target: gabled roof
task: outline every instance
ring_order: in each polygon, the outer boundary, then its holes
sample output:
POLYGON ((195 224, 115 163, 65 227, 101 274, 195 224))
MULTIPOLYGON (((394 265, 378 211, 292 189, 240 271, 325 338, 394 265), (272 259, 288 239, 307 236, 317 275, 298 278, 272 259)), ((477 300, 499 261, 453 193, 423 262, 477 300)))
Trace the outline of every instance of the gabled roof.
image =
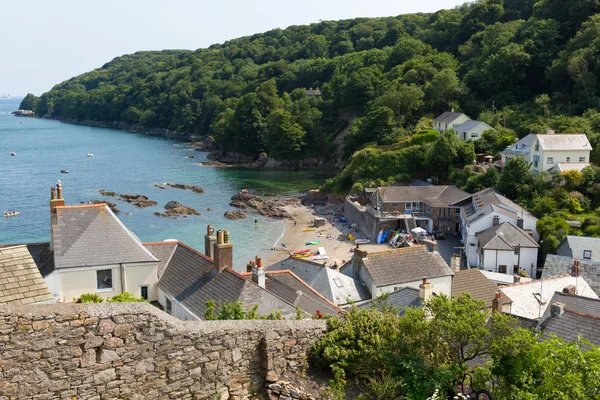
POLYGON ((592 147, 586 135, 584 134, 539 134, 535 136, 540 143, 540 147, 545 151, 557 151, 580 150, 587 150, 591 151, 592 147))
POLYGON ((473 120, 469 120, 455 127, 456 132, 468 132, 480 126, 481 125, 485 125, 484 130, 488 130, 493 129, 491 126, 486 123, 482 121, 473 120))
POLYGON ((463 200, 470 198, 470 194, 459 189, 454 186, 438 186, 431 185, 427 186, 393 186, 377 188, 384 202, 402 202, 413 201, 418 202, 425 201, 430 202, 433 200, 439 200, 440 204, 447 206, 451 206, 463 200))
POLYGON ((335 270, 309 260, 296 259, 290 257, 266 267, 266 271, 289 270, 330 301, 339 305, 347 304, 349 299, 353 302, 357 302, 372 298, 370 294, 361 282, 354 279, 335 270))
POLYGON ((425 246, 420 245, 411 247, 392 249, 380 252, 370 253, 363 260, 364 265, 376 286, 380 287, 385 286, 410 282, 420 281, 424 278, 431 278, 449 276, 455 275, 439 253, 432 253, 428 252, 425 246))
POLYGON ((543 332, 541 339, 546 340, 556 336, 568 342, 576 341, 580 337, 585 340, 589 341, 593 345, 600 346, 600 317, 587 314, 565 307, 564 312, 560 315, 546 318, 540 325, 540 328, 543 332))
POLYGON ((56 206, 57 225, 52 227, 54 242, 54 261, 57 269, 127 263, 148 262, 156 262, 157 260, 142 244, 140 240, 119 220, 106 204, 92 204, 79 206, 56 206))
POLYGON ((501 213, 515 219, 519 218, 522 215, 534 218, 527 210, 515 203, 492 188, 487 188, 473 194, 472 200, 475 205, 475 209, 472 205, 465 207, 469 224, 482 217, 483 216, 493 213, 501 213))
POLYGON ((589 162, 566 162, 562 163, 558 163, 550 170, 552 171, 561 173, 574 170, 580 172, 585 168, 591 165, 589 162))
POLYGON ((591 250, 591 260, 600 261, 600 238, 583 236, 567 235, 559 244, 557 247, 557 250, 563 247, 566 249, 570 250, 570 256, 579 259, 583 259, 583 254, 584 250, 591 250))
MULTIPOLYGON (((386 301, 392 306, 397 307, 399 311, 398 315, 404 315, 406 307, 422 307, 424 303, 419 296, 419 290, 411 287, 403 287, 396 291, 389 293, 386 301)), ((357 306, 360 308, 373 308, 377 302, 377 298, 357 306)))
POLYGON ((259 305, 258 311, 259 315, 267 314, 273 311, 282 311, 284 316, 295 315, 295 308, 289 304, 250 281, 246 281, 243 276, 229 268, 218 273, 214 268, 212 259, 180 242, 165 242, 161 243, 148 244, 148 248, 156 255, 169 253, 168 249, 175 244, 176 246, 169 259, 158 282, 158 287, 197 317, 203 320, 207 301, 214 300, 218 305, 226 301, 232 302, 240 299, 247 306, 259 305))
POLYGON ((571 285, 576 286, 576 294, 581 296, 598 299, 598 297, 587 283, 583 277, 576 277, 569 275, 558 276, 504 286, 499 287, 500 291, 512 300, 511 309, 511 314, 531 319, 540 318, 545 312, 555 292, 560 291, 571 285))
POLYGON ((510 222, 504 222, 487 229, 476 234, 480 247, 486 250, 507 250, 511 251, 517 248, 539 248, 538 243, 526 232, 522 229, 514 225, 510 222))
MULTIPOLYGON (((550 301, 550 305, 556 302, 564 303, 565 308, 600 318, 600 299, 597 299, 570 294, 556 291, 550 301)), ((549 306, 544 313, 543 318, 545 319, 551 315, 551 309, 549 306)))
POLYGON ((39 271, 35 261, 27 246, 25 245, 15 245, 17 246, 5 247, 0 248, 0 304, 14 304, 53 303, 55 301, 39 271))
POLYGON ((157 273, 159 279, 161 277, 173 254, 176 248, 177 248, 178 242, 172 241, 167 241, 163 242, 144 242, 143 245, 159 260, 157 273))
MULTIPOLYGON (((266 275, 268 282, 265 289, 278 297, 307 313, 313 315, 318 311, 324 314, 337 315, 341 310, 333 303, 328 300, 291 271, 287 270, 279 271, 268 271, 266 275)), ((243 273, 244 278, 248 280, 252 280, 252 273, 243 273)))
MULTIPOLYGON (((575 259, 570 257, 557 255, 548 254, 545 261, 544 267, 542 271, 542 278, 548 278, 559 275, 570 273, 575 259)), ((580 260, 581 276, 585 279, 596 294, 600 294, 600 261, 586 260, 580 260)))
POLYGON ((536 138, 536 134, 529 134, 521 139, 511 146, 509 146, 501 152, 505 154, 520 155, 529 152, 531 145, 536 138))
MULTIPOLYGON (((464 293, 469 293, 475 299, 485 301, 487 307, 491 307, 496 294, 499 290, 498 286, 492 282, 477 268, 473 268, 471 269, 458 271, 454 274, 452 289, 452 296, 458 296, 464 293)), ((512 300, 502 293, 502 303, 507 304, 512 302, 512 300)))
POLYGON ((436 118, 435 118, 433 122, 450 124, 451 123, 461 116, 463 115, 467 116, 463 113, 455 112, 445 112, 436 118))

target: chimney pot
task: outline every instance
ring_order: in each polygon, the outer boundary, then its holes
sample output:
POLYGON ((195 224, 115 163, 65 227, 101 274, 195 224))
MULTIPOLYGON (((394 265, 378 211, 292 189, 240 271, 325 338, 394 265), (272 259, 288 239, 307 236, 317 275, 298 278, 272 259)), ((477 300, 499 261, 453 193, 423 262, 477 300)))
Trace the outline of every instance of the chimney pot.
POLYGON ((433 284, 429 282, 428 283, 426 278, 423 278, 423 283, 419 285, 419 297, 422 301, 426 302, 433 294, 433 284))
POLYGON ((525 228, 524 227, 524 220, 522 218, 518 218, 517 221, 517 227, 521 229, 525 228))
POLYGON ((214 242, 213 248, 214 258, 213 256, 214 267, 217 272, 222 272, 226 267, 233 268, 233 244, 224 242, 224 231, 220 230, 217 233, 217 240, 215 244, 214 242))
POLYGON ((263 268, 263 265, 262 258, 258 258, 257 261, 258 259, 257 266, 259 268, 263 268))
POLYGON ((565 304, 560 302, 553 302, 551 306, 551 315, 552 317, 556 317, 562 315, 564 312, 565 304))
POLYGON ((572 276, 577 277, 581 276, 581 272, 580 261, 578 260, 574 260, 572 268, 571 273, 572 276))
POLYGON ((501 312, 502 310, 502 304, 501 293, 499 290, 497 293, 496 291, 495 297, 492 302, 492 312, 501 312))
POLYGON ((262 288, 266 289, 266 274, 265 269, 257 265, 253 267, 252 272, 252 281, 262 288))
POLYGON ((63 199, 62 192, 62 183, 61 185, 60 183, 56 185, 57 189, 57 199, 61 200, 63 199))
POLYGON ((577 294, 576 293, 576 286, 574 285, 569 285, 565 287, 562 292, 566 294, 573 295, 577 294))
POLYGON ((216 242, 216 237, 214 234, 214 230, 211 225, 207 225, 207 233, 205 236, 205 255, 209 257, 214 259, 214 245, 216 242))
POLYGON ((521 277, 517 275, 514 275, 513 278, 513 283, 520 283, 521 279, 521 277))

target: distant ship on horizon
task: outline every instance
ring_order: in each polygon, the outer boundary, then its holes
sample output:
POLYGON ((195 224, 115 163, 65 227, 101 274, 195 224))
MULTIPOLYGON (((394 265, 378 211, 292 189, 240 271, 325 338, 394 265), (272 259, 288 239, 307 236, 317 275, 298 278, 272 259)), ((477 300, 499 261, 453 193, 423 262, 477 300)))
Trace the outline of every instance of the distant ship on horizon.
POLYGON ((11 97, 10 94, 7 94, 5 93, 1 95, 2 100, 3 99, 6 99, 11 97))

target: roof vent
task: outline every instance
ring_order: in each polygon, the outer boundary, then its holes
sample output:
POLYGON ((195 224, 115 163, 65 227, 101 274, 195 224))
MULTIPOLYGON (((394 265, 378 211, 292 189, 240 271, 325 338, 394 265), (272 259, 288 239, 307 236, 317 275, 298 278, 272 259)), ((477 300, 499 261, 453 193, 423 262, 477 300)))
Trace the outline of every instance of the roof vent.
POLYGON ((551 134, 555 134, 555 131, 552 129, 548 128, 546 132, 546 134, 551 135, 551 134))

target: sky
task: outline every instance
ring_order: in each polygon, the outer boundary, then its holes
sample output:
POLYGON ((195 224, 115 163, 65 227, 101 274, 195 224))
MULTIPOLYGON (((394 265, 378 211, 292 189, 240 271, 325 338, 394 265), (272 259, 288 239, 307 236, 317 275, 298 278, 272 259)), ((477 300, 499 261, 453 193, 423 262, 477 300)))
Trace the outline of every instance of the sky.
POLYGON ((359 17, 377 17, 419 12, 429 12, 456 7, 467 0, 301 0, 292 2, 283 0, 161 0, 30 0, 26 2, 2 0, 0 4, 2 51, 0 58, 0 95, 23 96, 28 93, 40 95, 62 81, 99 67, 118 56, 143 50, 192 49, 202 48, 231 39, 273 29, 328 20, 335 20, 359 17))

